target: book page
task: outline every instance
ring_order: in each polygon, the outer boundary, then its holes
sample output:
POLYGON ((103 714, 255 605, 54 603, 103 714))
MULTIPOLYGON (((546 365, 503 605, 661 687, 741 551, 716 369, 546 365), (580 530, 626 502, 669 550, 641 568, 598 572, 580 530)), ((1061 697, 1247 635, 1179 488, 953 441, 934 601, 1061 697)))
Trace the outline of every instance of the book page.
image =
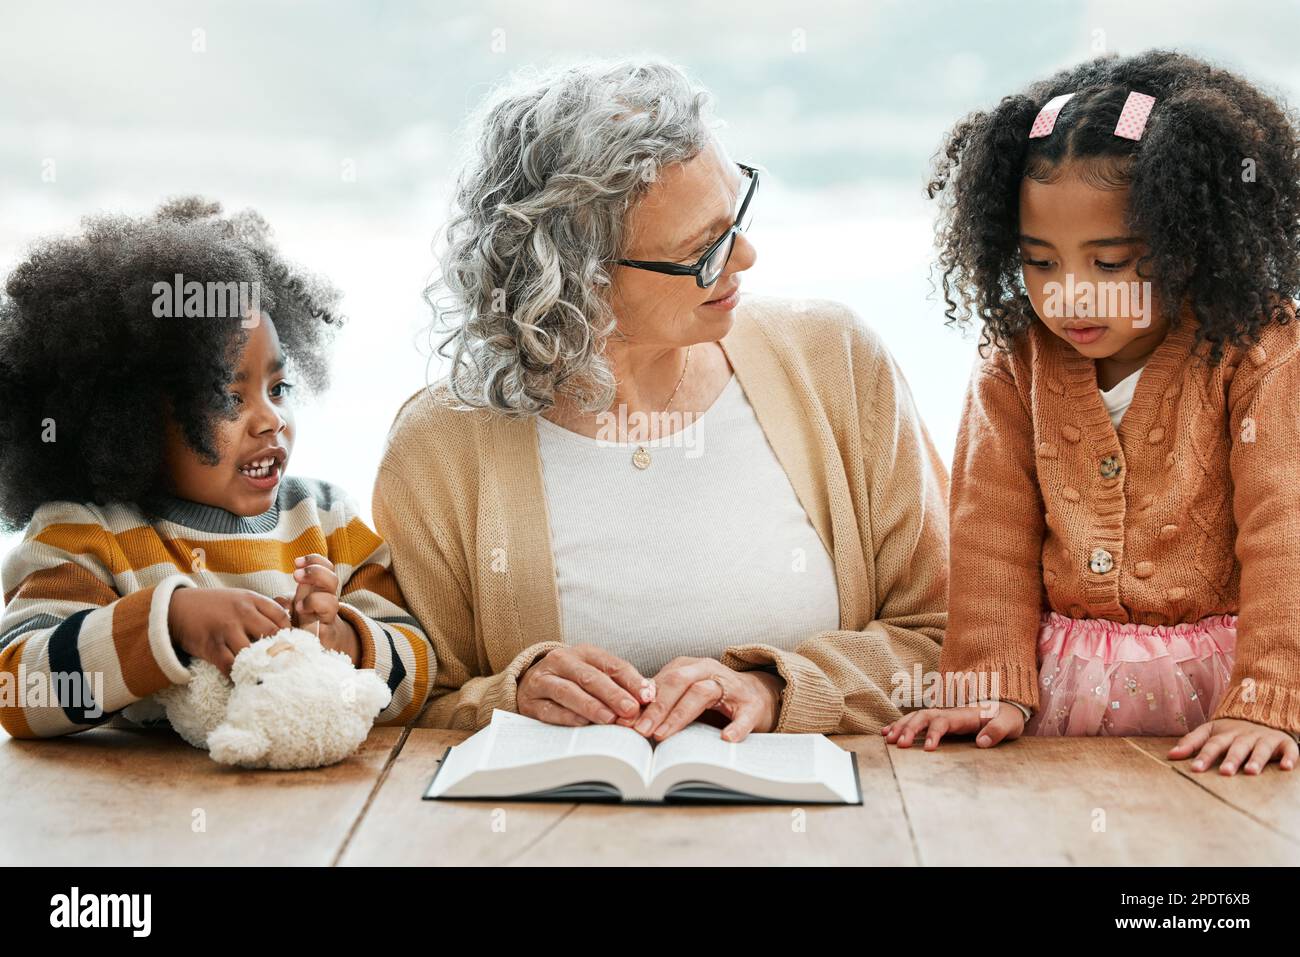
POLYGON ((821 735, 752 734, 739 744, 724 742, 718 727, 696 722, 654 748, 634 730, 615 725, 591 725, 578 728, 551 725, 509 712, 496 711, 490 725, 452 749, 426 792, 426 798, 547 795, 583 800, 619 796, 625 801, 643 800, 656 801, 671 793, 702 800, 754 797, 764 800, 860 803, 852 757, 821 735))
POLYGON ((819 736, 790 734, 752 734, 739 744, 722 741, 720 728, 697 722, 687 727, 656 747, 652 771, 652 777, 675 765, 686 763, 702 763, 735 770, 755 777, 777 781, 809 782, 818 780, 816 744, 819 736))
POLYGON ((817 746, 821 738, 817 735, 781 734, 751 734, 744 742, 735 746, 737 754, 736 769, 754 776, 772 780, 808 782, 819 780, 817 757, 817 746))
POLYGON ((496 710, 491 723, 492 740, 477 764, 480 769, 495 769, 535 764, 575 755, 613 757, 631 765, 643 778, 648 774, 652 753, 649 743, 632 729, 614 725, 590 725, 582 727, 569 727, 553 725, 511 712, 496 710))

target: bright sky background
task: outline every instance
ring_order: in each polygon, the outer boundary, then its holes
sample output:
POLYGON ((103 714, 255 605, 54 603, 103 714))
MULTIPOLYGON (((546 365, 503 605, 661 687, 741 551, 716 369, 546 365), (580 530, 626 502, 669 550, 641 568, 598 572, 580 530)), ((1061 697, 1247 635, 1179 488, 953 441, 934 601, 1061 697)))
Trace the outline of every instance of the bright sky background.
POLYGON ((769 169, 752 231, 760 262, 745 278, 750 292, 843 300, 881 333, 900 363, 937 445, 950 458, 974 344, 945 326, 930 288, 933 212, 922 193, 930 157, 953 122, 1053 70, 1107 49, 1129 54, 1153 46, 1172 47, 1216 59, 1300 103, 1300 70, 1292 48, 1300 30, 1300 5, 1287 2, 984 2, 925 0, 861 3, 836 2, 563 0, 561 16, 551 2, 255 2, 6 2, 0 54, 0 271, 7 272, 37 235, 76 229, 80 216, 103 208, 143 214, 169 195, 200 192, 234 209, 252 205, 272 223, 283 252, 339 285, 350 324, 337 342, 333 389, 298 410, 299 438, 290 471, 341 483, 369 516, 370 487, 388 426, 397 407, 432 374, 422 331, 429 318, 420 294, 435 265, 430 244, 442 226, 462 120, 493 84, 520 65, 598 55, 653 53, 675 60, 713 91, 730 153, 769 169), (41 180, 48 160, 54 160, 55 182, 41 180), (355 182, 340 175, 345 161, 355 165, 355 182))

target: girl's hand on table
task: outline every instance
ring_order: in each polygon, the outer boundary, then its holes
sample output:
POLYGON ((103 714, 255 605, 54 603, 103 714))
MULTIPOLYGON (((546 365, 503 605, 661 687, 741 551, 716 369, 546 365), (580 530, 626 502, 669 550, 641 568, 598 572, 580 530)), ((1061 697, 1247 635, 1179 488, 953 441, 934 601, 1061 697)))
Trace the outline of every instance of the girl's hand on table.
POLYGON ((924 709, 909 713, 880 730, 888 742, 902 748, 909 748, 918 734, 925 732, 924 751, 934 751, 945 734, 969 734, 979 732, 976 744, 981 747, 992 747, 1004 740, 1013 740, 1023 733, 1025 721, 1023 713, 1014 705, 998 701, 996 711, 988 707, 990 703, 961 707, 924 709))
POLYGON ((535 661, 519 679, 516 695, 518 713, 551 724, 575 726, 618 723, 628 727, 641 712, 642 706, 654 700, 656 690, 653 682, 645 678, 628 662, 594 645, 574 645, 554 649, 535 661))
POLYGON ((660 742, 712 710, 727 719, 721 738, 729 743, 742 741, 752 732, 769 733, 778 723, 784 680, 778 676, 764 671, 734 671, 712 658, 678 657, 666 665, 655 677, 656 697, 634 724, 635 731, 660 742))
POLYGON ((1259 774, 1267 764, 1276 759, 1283 770, 1293 770, 1300 755, 1300 747, 1292 735, 1270 727, 1239 719, 1218 719, 1204 723, 1185 735, 1168 753, 1169 758, 1175 760, 1185 759, 1198 752, 1190 768, 1198 772, 1210 769, 1222 757, 1220 775, 1234 775, 1242 766, 1247 775, 1259 774))

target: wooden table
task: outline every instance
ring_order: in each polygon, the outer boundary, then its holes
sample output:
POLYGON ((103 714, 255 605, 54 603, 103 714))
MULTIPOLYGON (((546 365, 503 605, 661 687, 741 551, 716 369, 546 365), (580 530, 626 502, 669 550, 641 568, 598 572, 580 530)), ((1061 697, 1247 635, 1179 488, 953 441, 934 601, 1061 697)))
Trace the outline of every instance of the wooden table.
POLYGON ((382 865, 690 864, 1023 865, 1027 864, 1300 865, 1300 775, 1270 767, 1259 778, 1196 774, 1162 757, 1174 739, 1025 739, 986 752, 962 741, 945 742, 936 753, 888 748, 877 736, 835 736, 832 741, 857 754, 865 803, 863 807, 666 807, 555 803, 421 801, 442 752, 468 735, 428 728, 374 730, 360 753, 336 767, 300 772, 247 772, 219 766, 168 731, 102 728, 51 742, 0 739, 0 808, 7 838, 0 845, 0 864, 247 864, 382 865))

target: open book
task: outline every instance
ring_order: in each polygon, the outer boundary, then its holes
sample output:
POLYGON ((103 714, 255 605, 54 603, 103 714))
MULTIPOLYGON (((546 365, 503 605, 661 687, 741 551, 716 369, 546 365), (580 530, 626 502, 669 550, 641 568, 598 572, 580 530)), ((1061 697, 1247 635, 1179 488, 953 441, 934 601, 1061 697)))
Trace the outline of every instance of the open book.
POLYGON ((751 803, 862 803, 855 757, 820 734, 752 734, 739 744, 722 741, 719 728, 696 722, 655 746, 633 729, 617 725, 557 726, 498 709, 489 725, 446 753, 423 798, 427 799, 612 800, 635 802, 697 801, 751 803))

